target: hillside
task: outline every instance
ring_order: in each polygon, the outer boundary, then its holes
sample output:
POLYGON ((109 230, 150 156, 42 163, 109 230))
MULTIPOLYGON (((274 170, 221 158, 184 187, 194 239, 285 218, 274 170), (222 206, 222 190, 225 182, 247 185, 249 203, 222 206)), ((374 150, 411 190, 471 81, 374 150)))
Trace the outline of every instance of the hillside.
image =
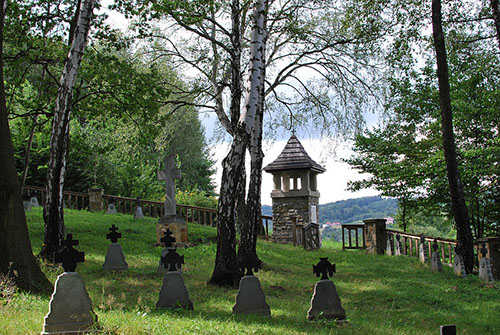
MULTIPOLYGON (((351 223, 355 222, 359 222, 364 219, 373 218, 393 217, 396 213, 397 209, 397 200, 392 198, 383 198, 379 196, 372 196, 370 197, 366 197, 344 200, 326 204, 319 205, 319 217, 320 223, 331 222, 351 223)), ((262 208, 262 214, 272 216, 272 206, 263 205, 262 208)))
MULTIPOLYGON (((325 242, 321 251, 307 252, 299 247, 277 244, 258 240, 258 254, 264 262, 264 268, 257 273, 272 313, 272 318, 253 316, 236 316, 231 313, 237 290, 213 286, 206 284, 214 267, 216 230, 211 227, 189 224, 189 239, 195 245, 178 251, 185 259, 183 270, 184 280, 195 310, 154 310, 162 283, 162 274, 156 273, 161 249, 153 246, 156 220, 149 218, 135 222, 130 215, 109 215, 65 210, 66 231, 80 241, 77 249, 85 252, 85 263, 79 264, 76 270, 84 280, 95 310, 105 334, 120 335, 231 335, 235 334, 290 335, 385 335, 389 334, 408 335, 437 334, 442 324, 457 324, 459 334, 498 334, 500 319, 492 316, 499 311, 500 290, 485 288, 475 275, 464 279, 456 277, 448 266, 439 274, 432 273, 428 265, 422 265, 415 258, 366 255, 363 251, 342 252, 336 244, 325 242), (306 320, 314 285, 318 279, 312 274, 312 264, 318 263, 319 257, 329 257, 338 270, 333 279, 350 323, 341 325, 324 321, 310 322, 306 320), (126 257, 130 270, 123 273, 103 272, 102 266, 109 241, 104 238, 111 224, 115 224, 124 237, 119 240, 126 257)), ((0 334, 13 335, 40 334, 44 317, 48 311, 49 297, 23 293, 5 294, 0 294, 0 334)), ((27 213, 33 248, 38 252, 42 242, 43 224, 41 207, 27 213)), ((63 270, 59 267, 44 265, 43 269, 52 282, 63 270)))

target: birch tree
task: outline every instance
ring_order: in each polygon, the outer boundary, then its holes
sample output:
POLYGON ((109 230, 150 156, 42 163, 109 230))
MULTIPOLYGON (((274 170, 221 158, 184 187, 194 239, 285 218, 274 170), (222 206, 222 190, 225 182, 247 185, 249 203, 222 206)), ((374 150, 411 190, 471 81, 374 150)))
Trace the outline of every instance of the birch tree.
POLYGON ((75 84, 76 76, 82 59, 90 28, 95 0, 81 0, 77 13, 76 24, 72 33, 71 45, 60 80, 56 101, 54 117, 53 116, 50 144, 50 156, 48 166, 46 190, 46 199, 43 214, 45 224, 44 233, 44 242, 39 256, 52 261, 54 253, 60 248, 60 242, 64 236, 63 193, 67 162, 66 162, 69 144, 69 124, 72 105, 73 88, 75 84))

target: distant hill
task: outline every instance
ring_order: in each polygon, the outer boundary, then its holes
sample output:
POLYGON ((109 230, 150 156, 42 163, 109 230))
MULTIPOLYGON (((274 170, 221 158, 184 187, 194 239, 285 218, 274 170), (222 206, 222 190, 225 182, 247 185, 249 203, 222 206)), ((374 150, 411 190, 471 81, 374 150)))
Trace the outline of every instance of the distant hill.
MULTIPOLYGON (((331 203, 325 204, 319 206, 319 215, 320 223, 331 222, 351 223, 355 222, 359 222, 365 219, 372 218, 377 218, 392 217, 396 214, 397 208, 397 200, 392 198, 383 198, 379 196, 373 196, 369 197, 366 197, 344 200, 331 203)), ((262 215, 272 215, 272 207, 267 205, 262 205, 262 215)))

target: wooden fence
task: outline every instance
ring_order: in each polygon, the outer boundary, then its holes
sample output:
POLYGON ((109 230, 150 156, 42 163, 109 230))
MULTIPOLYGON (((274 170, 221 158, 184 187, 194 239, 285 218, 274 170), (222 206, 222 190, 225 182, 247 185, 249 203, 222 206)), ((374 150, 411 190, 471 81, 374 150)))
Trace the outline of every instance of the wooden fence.
MULTIPOLYGON (((387 232, 387 237, 392 239, 392 245, 395 245, 396 241, 396 235, 400 235, 400 242, 402 246, 401 252, 405 255, 418 257, 419 253, 420 235, 388 229, 387 232)), ((443 263, 447 263, 449 266, 453 266, 454 254, 454 247, 458 244, 456 240, 441 238, 437 237, 425 236, 424 239, 427 245, 429 253, 428 256, 430 260, 434 251, 432 247, 434 240, 437 240, 438 248, 437 252, 441 252, 441 259, 443 263)))
MULTIPOLYGON (((177 214, 183 216, 186 221, 193 222, 204 225, 216 226, 217 209, 177 204, 176 206, 177 214)), ((137 199, 103 194, 103 200, 104 208, 108 207, 109 203, 114 202, 117 212, 125 214, 134 214, 136 206, 137 199)), ((79 210, 88 209, 89 205, 89 194, 84 192, 64 191, 63 195, 65 208, 75 209, 79 210)), ((164 212, 164 203, 159 201, 141 200, 140 201, 144 216, 155 217, 161 217, 164 212)), ((33 196, 37 196, 38 199, 41 199, 41 204, 45 203, 45 187, 25 186, 24 191, 28 192, 33 196)), ((261 216, 264 230, 263 235, 269 236, 270 222, 272 222, 272 216, 265 216, 261 216)))

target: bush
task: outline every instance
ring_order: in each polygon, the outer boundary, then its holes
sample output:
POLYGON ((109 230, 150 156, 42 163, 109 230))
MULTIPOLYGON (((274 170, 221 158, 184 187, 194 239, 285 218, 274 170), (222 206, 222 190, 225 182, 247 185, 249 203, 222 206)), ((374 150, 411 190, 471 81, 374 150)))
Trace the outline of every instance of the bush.
POLYGON ((208 195, 202 191, 196 189, 188 190, 182 191, 177 191, 176 196, 176 203, 186 205, 202 207, 211 208, 217 208, 218 199, 214 196, 208 195))

